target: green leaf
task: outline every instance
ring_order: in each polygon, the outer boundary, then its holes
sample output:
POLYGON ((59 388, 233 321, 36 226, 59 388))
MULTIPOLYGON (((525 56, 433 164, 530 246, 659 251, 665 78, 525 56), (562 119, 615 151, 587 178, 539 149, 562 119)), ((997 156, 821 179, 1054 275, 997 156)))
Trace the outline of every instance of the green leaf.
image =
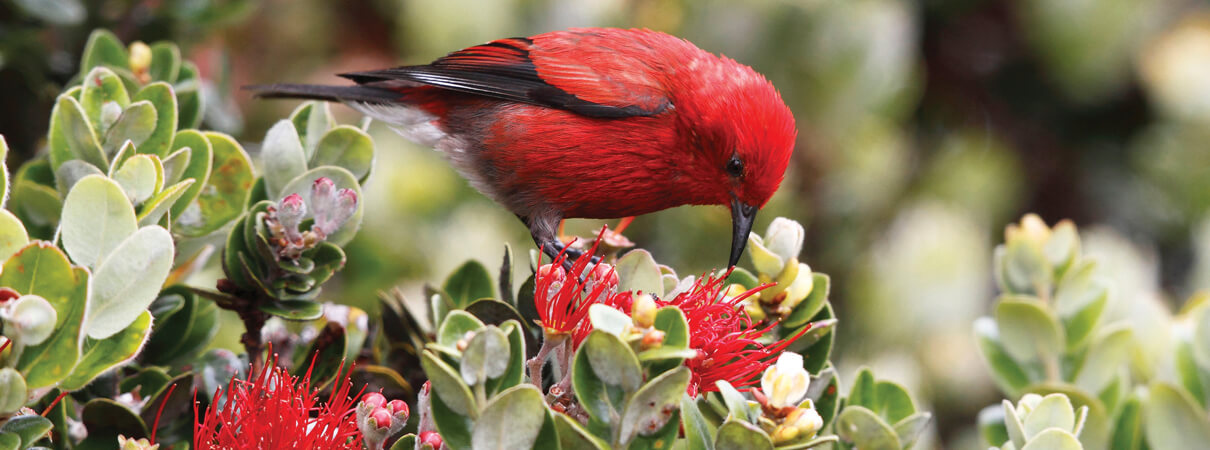
POLYGON ((282 191, 289 182, 303 173, 307 170, 306 156, 297 132, 290 120, 282 119, 272 126, 266 134, 261 151, 264 174, 265 184, 269 199, 273 200, 283 198, 282 191))
POLYGON ((213 152, 209 140, 201 133, 195 130, 182 130, 175 135, 174 142, 174 152, 188 151, 187 163, 180 174, 180 179, 194 179, 195 183, 189 187, 181 198, 171 206, 171 218, 179 218, 185 210, 192 205, 201 206, 195 202, 208 181, 211 169, 213 152))
POLYGON ((119 169, 113 172, 112 177, 122 188, 130 202, 137 205, 152 197, 163 188, 163 169, 159 159, 156 155, 138 154, 131 157, 122 163, 119 169))
POLYGON ((641 387, 627 403, 623 413, 619 431, 618 444, 627 444, 637 435, 650 435, 654 434, 672 420, 679 407, 681 397, 685 394, 691 375, 687 367, 682 366, 655 377, 641 387))
POLYGON ((1144 440, 1142 396, 1137 392, 1131 395, 1121 406, 1112 429, 1111 450, 1144 450, 1144 440))
POLYGON ((309 349, 296 355, 294 369, 294 375, 300 377, 306 376, 309 372, 312 382, 312 386, 324 386, 336 376, 345 363, 345 351, 348 344, 348 335, 344 326, 337 322, 328 321, 320 330, 309 349))
POLYGON ((180 298, 180 309, 166 315, 156 315, 154 328, 143 354, 143 361, 153 364, 168 365, 174 363, 185 363, 207 347, 217 331, 218 312, 214 302, 202 300, 186 287, 182 285, 174 285, 163 290, 152 306, 152 311, 155 315, 156 305, 173 298, 180 298))
POLYGON ((1064 430, 1073 430, 1075 423, 1074 409, 1069 398, 1065 395, 1055 394, 1050 394, 1045 396, 1023 420, 1023 430, 1027 441, 1032 440, 1045 429, 1052 428, 1058 428, 1064 430))
POLYGON ((315 320, 322 316, 323 312, 323 305, 314 301, 308 300, 282 300, 278 301, 270 302, 261 305, 259 309, 264 312, 289 320, 299 321, 308 320, 315 320))
MULTIPOLYGON (((290 119, 298 133, 300 139, 304 146, 306 158, 309 161, 313 159, 316 152, 316 148, 320 140, 335 123, 331 113, 329 104, 325 102, 308 101, 302 104, 292 112, 290 119)), ((311 164, 312 169, 320 164, 311 164)))
POLYGON ((410 433, 401 437, 393 444, 391 446, 389 450, 414 450, 417 442, 417 435, 410 433))
MULTIPOLYGON (((348 221, 335 232, 329 235, 327 240, 338 246, 342 246, 348 243, 356 234, 360 226, 364 212, 364 198, 360 186, 355 177, 342 167, 326 166, 309 170, 289 182, 283 189, 281 193, 283 197, 292 194, 299 194, 310 205, 310 194, 315 180, 322 177, 328 178, 334 182, 336 189, 350 189, 354 191, 358 200, 356 209, 348 221)), ((311 218, 313 211, 309 210, 306 217, 311 218)), ((469 301, 461 304, 468 305, 469 301)))
POLYGON ((73 269, 63 253, 47 242, 35 241, 6 261, 0 274, 0 286, 5 286, 27 295, 38 295, 47 300, 56 311, 55 333, 41 344, 24 348, 16 367, 25 375, 28 388, 34 389, 52 385, 67 376, 79 358, 82 339, 82 328, 89 288, 88 273, 85 269, 73 269))
POLYGON ((918 412, 896 423, 893 427, 900 441, 904 448, 912 448, 917 440, 924 432, 932 419, 932 414, 927 412, 918 412))
POLYGON ((471 449, 473 420, 467 414, 460 414, 451 409, 442 398, 434 393, 430 398, 433 420, 443 440, 445 446, 453 450, 471 449))
POLYGON ((129 95, 118 75, 108 68, 102 67, 95 67, 82 79, 82 90, 79 99, 82 107, 89 122, 97 132, 103 132, 104 123, 103 116, 103 111, 105 104, 113 102, 119 112, 126 109, 130 103, 129 95))
POLYGON ((138 353, 149 336, 152 321, 151 314, 147 311, 143 311, 127 328, 105 339, 99 340, 89 339, 85 344, 85 350, 83 356, 72 370, 71 374, 61 382, 60 389, 71 391, 82 389, 100 374, 133 359, 138 353))
POLYGON ((129 142, 137 148, 142 147, 155 131, 157 114, 154 106, 146 100, 136 102, 127 107, 107 131, 102 140, 102 147, 106 155, 115 155, 122 146, 129 142))
POLYGON ((443 285, 443 290, 449 294, 456 307, 462 308, 479 299, 496 297, 490 274, 482 264, 474 260, 469 260, 457 268, 448 276, 443 285))
POLYGON ((49 156, 52 169, 57 170, 66 160, 79 159, 89 163, 99 168, 103 171, 107 171, 109 166, 93 125, 87 120, 85 112, 79 102, 69 96, 61 95, 52 110, 48 136, 49 156))
POLYGON ((995 318, 1005 351, 1018 361, 1037 361, 1043 358, 1058 355, 1066 348, 1063 333, 1056 317, 1037 299, 1025 297, 1001 297, 995 308, 995 318))
POLYGON ((855 444, 857 448, 865 450, 897 450, 903 448, 894 429, 870 410, 860 406, 847 406, 837 418, 836 431, 843 441, 855 444))
POLYGON ((492 395, 503 390, 524 382, 525 378, 525 365, 527 356, 525 351, 527 347, 525 343, 524 330, 519 321, 511 320, 504 323, 499 327, 507 334, 509 346, 509 358, 507 370, 499 377, 489 380, 486 386, 488 396, 492 395))
POLYGON ((1021 294, 1037 296, 1048 294, 1054 277, 1053 268, 1040 247, 1033 244, 1026 239, 1014 239, 1003 246, 1002 257, 997 257, 998 268, 1002 275, 1000 278, 1003 282, 1002 291, 1009 294, 1021 294))
POLYGON ((137 223, 134 210, 120 186, 112 180, 103 176, 91 175, 80 180, 68 194, 64 202, 61 232, 64 248, 76 263, 87 267, 94 268, 137 230, 137 223))
POLYGON ((1204 444, 1210 442, 1210 420, 1204 410, 1200 409, 1188 394, 1167 383, 1157 382, 1149 386, 1150 394, 1143 408, 1145 436, 1148 444, 1151 449, 1167 449, 1190 448, 1191 442, 1204 444))
POLYGON ((162 41, 154 43, 150 47, 152 57, 148 71, 152 80, 173 83, 177 80, 181 65, 181 57, 179 49, 176 44, 169 42, 162 41))
POLYGON ((7 210, 0 209, 0 261, 6 260, 23 247, 27 245, 29 241, 27 233, 23 225, 17 217, 7 210))
POLYGON ((1133 331, 1127 324, 1119 324, 1114 326, 1103 329, 1091 345, 1082 365, 1075 379, 1075 384, 1086 391, 1091 392, 1101 392, 1118 373, 1119 369, 1129 362, 1131 351, 1135 349, 1135 341, 1133 331))
MULTIPOLYGON (((243 212, 248 192, 254 183, 255 177, 250 160, 240 145, 228 135, 216 132, 205 132, 204 135, 209 143, 212 151, 212 175, 201 189, 195 205, 188 205, 178 214, 174 209, 172 215, 176 221, 173 231, 187 237, 203 236, 217 230, 238 217, 243 212)), ((194 163, 191 157, 191 170, 194 163)))
POLYGON ((626 336, 633 327, 633 321, 628 315, 610 306, 602 304, 593 304, 589 306, 588 317, 594 329, 599 330, 620 338, 626 336))
MULTIPOLYGON (((1006 411, 1003 405, 998 404, 985 407, 979 413, 977 417, 977 427, 985 445, 993 447, 998 447, 1006 443, 1010 440, 1005 422, 1006 411)), ((1006 414, 1013 414, 1009 412, 1006 414)))
POLYGON ((1022 447, 1021 450, 1083 450, 1083 447, 1078 439, 1068 432, 1060 429, 1051 428, 1041 432, 1022 447))
POLYGON ((116 67, 129 67, 129 57, 126 48, 118 38, 110 30, 96 29, 91 33, 82 53, 81 73, 86 73, 96 66, 105 65, 116 67))
POLYGON ((542 393, 532 385, 523 384, 504 391, 487 403, 474 426, 472 436, 472 447, 477 450, 482 449, 515 449, 530 448, 534 446, 543 425, 547 417, 546 406, 542 393))
POLYGON ((463 381, 471 387, 485 382, 489 379, 499 378, 509 368, 510 358, 510 347, 508 338, 502 330, 494 326, 489 326, 480 330, 471 338, 462 354, 460 373, 463 381))
POLYGON ((823 421, 823 428, 827 427, 836 416, 839 411, 840 401, 839 380, 835 369, 829 364, 826 369, 822 370, 818 376, 812 378, 807 394, 807 398, 812 400, 815 408, 823 421))
POLYGON ((826 305, 830 289, 830 277, 822 273, 813 273, 813 286, 810 294, 792 310, 790 314, 782 321, 782 327, 787 328, 798 328, 810 320, 820 312, 826 305))
POLYGON ((155 299, 171 268, 174 252, 173 240, 168 231, 156 225, 140 229, 126 239, 108 256, 100 262, 93 280, 93 289, 86 329, 89 336, 98 339, 109 337, 130 325, 155 299))
POLYGON ((618 337, 603 331, 595 330, 582 342, 580 349, 586 356, 595 377, 605 383, 621 387, 625 392, 631 392, 638 389, 643 380, 643 374, 637 358, 628 345, 621 341, 618 337))
POLYGON ((88 176, 93 175, 106 176, 101 171, 91 164, 80 160, 69 160, 60 166, 55 175, 56 181, 55 185, 61 195, 65 195, 70 192, 71 188, 82 179, 88 176))
POLYGON ((715 444, 716 448, 721 449, 750 450, 772 450, 774 447, 768 435, 757 427, 741 421, 729 419, 719 428, 715 444))
POLYGON ((452 310, 441 323, 437 335, 437 343, 442 346, 449 348, 456 348, 458 341, 464 339, 468 333, 477 331, 483 328, 484 324, 477 318, 463 310, 452 310))
POLYGON ((187 148, 175 148, 170 154, 161 160, 164 174, 164 185, 172 185, 182 180, 185 171, 190 161, 191 149, 187 148))
POLYGON ((637 249, 628 252, 616 261, 615 272, 620 277, 619 291, 639 291, 662 297, 664 293, 660 270, 651 254, 645 250, 637 249))
MULTIPOLYGON (((19 450, 21 447, 21 440, 20 436, 14 433, 0 433, 0 450, 19 450)), ((35 1, 33 0, 22 0, 25 1, 35 1)))
POLYGON ((994 320, 988 317, 981 317, 974 322, 974 332, 977 344, 981 354, 991 370, 993 378, 1001 389, 1014 397, 1030 383, 1030 377, 1022 368, 1008 353, 1004 348, 1000 338, 998 326, 994 320))
MULTIPOLYGON (((613 343, 618 339, 604 332, 594 331, 586 339, 574 356, 572 367, 572 377, 573 391, 576 397, 596 424, 613 425, 621 411, 626 393, 619 385, 606 383, 596 372, 594 366, 590 361, 588 350, 590 345, 604 345, 604 349, 593 350, 607 357, 613 343), (593 335, 605 336, 593 339, 593 335)), ((633 377, 636 370, 642 370, 632 366, 628 369, 624 367, 611 369, 618 378, 628 378, 627 383, 634 383, 633 377)), ((632 364, 637 367, 637 360, 632 364)), ((641 377, 641 372, 637 375, 641 377)))
POLYGON ((553 414, 554 421, 558 436, 560 447, 564 449, 576 449, 607 450, 609 445, 585 429, 575 420, 564 414, 553 414))
POLYGON ((15 370, 8 367, 0 368, 0 415, 8 416, 20 410, 26 403, 29 400, 27 386, 23 376, 15 370))
POLYGON ((446 406, 455 413, 475 420, 478 416, 479 410, 469 389, 461 380, 454 368, 438 358, 430 351, 424 351, 421 356, 421 365, 431 384, 433 398, 439 397, 446 406))
POLYGON ((357 128, 346 125, 341 125, 325 133, 314 148, 314 154, 310 161, 310 167, 317 167, 327 165, 338 166, 346 169, 358 179, 364 181, 370 173, 374 159, 374 144, 369 135, 357 128))
POLYGON ((190 61, 183 61, 178 76, 174 89, 177 96, 179 109, 179 128, 198 128, 201 123, 204 104, 199 89, 200 84, 196 65, 190 61))
POLYGON ((23 415, 12 417, 0 427, 0 433, 11 433, 20 437, 22 443, 20 447, 25 448, 31 447, 33 443, 48 434, 53 427, 52 421, 37 415, 23 415))
POLYGON ((137 216, 139 222, 139 226, 149 226, 158 223, 176 202, 185 196, 187 191, 196 181, 192 179, 187 179, 164 189, 146 202, 145 202, 137 216))
MULTIPOLYGON (((811 318, 806 326, 813 327, 787 347, 787 351, 797 352, 804 356, 804 367, 809 373, 817 374, 826 367, 829 362, 835 337, 834 329, 837 322, 830 303, 825 302, 824 308, 811 318)), ((792 336, 800 330, 784 330, 782 336, 792 336)))
POLYGON ((177 129, 177 102, 172 86, 164 82, 156 81, 145 86, 131 99, 135 101, 146 100, 154 105, 157 115, 154 130, 146 141, 137 147, 140 154, 154 154, 162 158, 168 155, 170 149, 172 149, 173 139, 177 129))
POLYGON ((81 413, 81 420, 90 432, 89 438, 103 438, 107 441, 113 442, 119 434, 132 438, 148 437, 149 433, 146 425, 138 415, 128 407, 108 398, 95 398, 85 404, 81 413))
POLYGON ((752 289, 758 286, 760 283, 757 277, 747 270, 740 267, 735 267, 725 282, 728 284, 739 284, 745 288, 745 290, 752 289))
POLYGON ((717 380, 715 383, 719 393, 726 405, 729 418, 738 419, 747 422, 755 422, 758 418, 753 414, 753 410, 748 400, 728 382, 724 380, 717 380))
POLYGON ((694 399, 687 394, 683 394, 680 403, 680 409, 685 437, 689 448, 705 450, 714 450, 714 441, 713 439, 714 431, 710 425, 703 416, 694 399))

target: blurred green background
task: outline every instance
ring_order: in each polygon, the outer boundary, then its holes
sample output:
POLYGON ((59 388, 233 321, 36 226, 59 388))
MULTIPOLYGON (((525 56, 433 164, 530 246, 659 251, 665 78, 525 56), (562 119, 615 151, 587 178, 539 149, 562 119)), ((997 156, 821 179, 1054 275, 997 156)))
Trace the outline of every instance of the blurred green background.
MULTIPOLYGON (((125 41, 176 40, 207 78, 205 126, 235 134, 254 152, 266 129, 297 103, 255 101, 238 86, 281 81, 339 83, 334 73, 427 62, 450 51, 491 40, 578 26, 646 27, 675 34, 757 68, 779 88, 798 120, 799 142, 785 183, 758 220, 757 231, 779 214, 803 222, 809 232, 802 260, 834 277, 832 299, 841 322, 836 354, 845 380, 861 365, 872 365, 881 376, 903 382, 936 417, 935 430, 920 448, 975 448, 972 428, 977 410, 999 400, 971 340, 971 321, 988 310, 992 299, 991 255, 1005 224, 1032 210, 1050 222, 1071 217, 1085 233, 1085 248, 1115 275, 1109 316, 1129 319, 1139 335, 1166 325, 1168 316, 1193 292, 1210 287, 1210 12, 1210 2, 1195 0, 511 0, 267 0, 3 0, 0 4, 0 131, 11 145, 10 168, 42 151, 51 102, 72 75, 90 29, 109 26, 125 41)), ((366 223, 348 250, 350 262, 322 298, 366 307, 373 315, 376 292, 396 285, 415 296, 424 282, 436 282, 467 257, 498 265, 506 241, 518 250, 533 247, 526 231, 512 215, 472 190, 434 151, 410 144, 379 124, 371 127, 381 155, 366 190, 366 223)), ((685 207, 640 217, 626 235, 684 276, 724 264, 730 217, 723 208, 685 207)), ((601 222, 571 221, 569 233, 586 234, 601 222)), ((224 330, 220 341, 234 346, 239 327, 224 330)), ((335 110, 346 123, 360 118, 339 105, 335 110)))

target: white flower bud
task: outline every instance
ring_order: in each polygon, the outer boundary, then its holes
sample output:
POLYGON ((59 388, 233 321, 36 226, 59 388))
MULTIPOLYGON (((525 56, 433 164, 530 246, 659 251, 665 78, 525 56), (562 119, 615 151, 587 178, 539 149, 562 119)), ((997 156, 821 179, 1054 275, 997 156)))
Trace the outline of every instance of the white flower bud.
POLYGON ((801 355, 791 352, 783 352, 775 364, 767 368, 761 380, 761 387, 762 391, 768 399, 770 405, 780 408, 798 405, 806 394, 810 382, 809 373, 803 368, 803 359, 801 355))

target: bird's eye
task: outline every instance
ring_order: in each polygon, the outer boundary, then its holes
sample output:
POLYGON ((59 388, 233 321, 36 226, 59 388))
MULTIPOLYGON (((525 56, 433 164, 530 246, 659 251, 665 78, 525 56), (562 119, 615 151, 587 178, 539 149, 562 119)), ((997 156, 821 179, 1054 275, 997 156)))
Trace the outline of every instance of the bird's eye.
POLYGON ((736 156, 732 156, 726 164, 725 169, 730 176, 737 178, 743 175, 744 165, 742 161, 736 156))

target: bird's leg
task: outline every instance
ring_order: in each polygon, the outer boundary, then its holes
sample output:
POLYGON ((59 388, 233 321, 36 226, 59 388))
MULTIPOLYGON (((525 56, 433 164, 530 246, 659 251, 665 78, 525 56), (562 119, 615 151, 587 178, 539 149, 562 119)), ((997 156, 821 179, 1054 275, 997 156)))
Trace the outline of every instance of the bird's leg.
MULTIPOLYGON (((569 247, 558 238, 557 231, 561 218, 554 214, 545 215, 517 216, 530 229, 532 238, 545 254, 553 260, 561 253, 567 256, 563 263, 564 269, 570 272, 574 262, 584 255, 584 251, 569 247)), ((595 263, 600 261, 600 257, 594 256, 591 262, 595 263)))

